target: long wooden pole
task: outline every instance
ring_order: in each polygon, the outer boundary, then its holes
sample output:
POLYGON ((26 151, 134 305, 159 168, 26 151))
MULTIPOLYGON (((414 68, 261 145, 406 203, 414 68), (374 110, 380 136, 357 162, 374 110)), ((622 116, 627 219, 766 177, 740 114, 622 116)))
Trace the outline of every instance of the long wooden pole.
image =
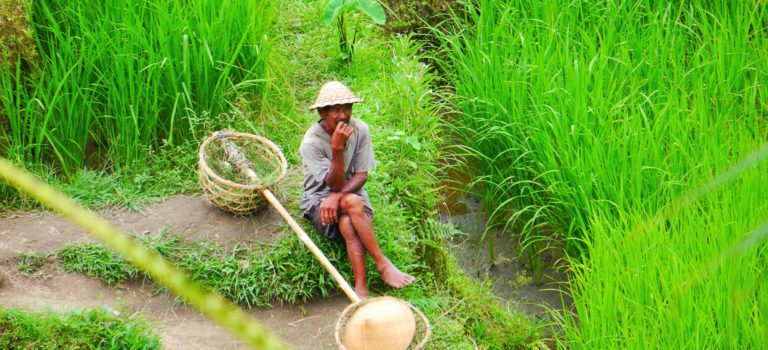
POLYGON ((360 299, 351 287, 321 251, 309 237, 301 227, 285 209, 275 197, 269 189, 263 189, 262 194, 270 203, 282 216, 287 221, 289 225, 298 236, 301 241, 319 261, 322 265, 331 275, 341 288, 350 300, 354 303, 360 302, 360 299))
MULTIPOLYGON (((352 302, 356 303, 361 300, 346 281, 304 231, 301 227, 285 209, 271 192, 267 188, 261 190, 262 194, 270 203, 285 219, 302 242, 311 252, 331 275, 352 302)), ((225 138, 218 138, 223 143, 228 162, 236 166, 238 170, 248 177, 253 182, 259 182, 259 177, 250 167, 244 153, 240 147, 225 138)))

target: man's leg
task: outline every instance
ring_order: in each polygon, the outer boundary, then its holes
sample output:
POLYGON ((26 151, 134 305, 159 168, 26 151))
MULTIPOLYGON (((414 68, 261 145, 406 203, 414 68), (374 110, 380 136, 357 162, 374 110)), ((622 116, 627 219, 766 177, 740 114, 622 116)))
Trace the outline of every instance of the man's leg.
POLYGON ((370 218, 365 211, 362 198, 354 194, 348 194, 341 198, 339 205, 344 214, 348 216, 356 233, 359 240, 374 260, 383 280, 389 285, 396 288, 401 288, 413 282, 415 278, 398 270, 391 262, 381 251, 375 237, 370 218))
POLYGON ((355 282, 354 290, 358 297, 363 298, 367 297, 368 294, 365 267, 365 252, 362 244, 348 215, 344 215, 339 218, 338 224, 340 232, 345 240, 349 259, 352 266, 355 282))

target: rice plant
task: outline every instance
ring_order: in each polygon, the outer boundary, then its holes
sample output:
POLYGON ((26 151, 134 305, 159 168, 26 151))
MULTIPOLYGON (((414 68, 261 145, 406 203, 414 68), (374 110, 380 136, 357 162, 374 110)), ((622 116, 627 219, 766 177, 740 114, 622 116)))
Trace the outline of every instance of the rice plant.
POLYGON ((272 24, 273 3, 253 0, 244 0, 222 3, 214 1, 179 2, 175 1, 116 1, 102 2, 45 0, 32 3, 31 22, 40 58, 40 71, 36 76, 22 75, 19 69, 3 69, 0 99, 9 119, 9 157, 33 164, 54 164, 68 175, 83 167, 88 154, 108 155, 98 165, 112 168, 143 167, 152 150, 181 138, 200 139, 209 128, 216 128, 218 115, 229 108, 229 101, 239 94, 257 97, 261 94, 272 44, 266 35, 272 24))
POLYGON ((706 276, 694 287, 690 275, 737 244, 741 235, 760 228, 768 213, 758 199, 766 178, 745 171, 725 193, 687 200, 692 209, 669 212, 665 209, 687 199, 742 158, 759 151, 768 139, 766 86, 768 82, 768 9, 763 3, 694 1, 675 3, 607 1, 481 1, 465 2, 465 10, 452 14, 454 29, 437 33, 442 45, 442 66, 454 91, 459 112, 453 127, 463 143, 456 148, 476 177, 470 189, 480 195, 495 227, 517 236, 533 258, 553 235, 563 239, 575 270, 577 316, 567 322, 565 346, 598 348, 673 347, 762 347, 765 338, 765 300, 760 285, 749 281, 764 270, 764 241, 757 240, 745 253, 728 261, 727 273, 706 276), (626 237, 661 212, 668 223, 654 226, 630 244, 626 237))

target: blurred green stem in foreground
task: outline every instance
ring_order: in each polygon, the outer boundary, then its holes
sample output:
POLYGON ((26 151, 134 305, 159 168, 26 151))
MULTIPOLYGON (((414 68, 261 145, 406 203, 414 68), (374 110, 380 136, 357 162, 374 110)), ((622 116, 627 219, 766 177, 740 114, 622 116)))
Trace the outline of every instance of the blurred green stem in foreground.
POLYGON ((246 314, 235 305, 215 293, 207 293, 195 282, 187 278, 183 273, 157 254, 138 243, 125 234, 118 231, 107 221, 85 209, 50 186, 0 157, 0 177, 19 190, 28 194, 98 239, 151 276, 156 281, 183 298, 188 303, 216 322, 254 347, 260 349, 290 349, 254 319, 246 314))

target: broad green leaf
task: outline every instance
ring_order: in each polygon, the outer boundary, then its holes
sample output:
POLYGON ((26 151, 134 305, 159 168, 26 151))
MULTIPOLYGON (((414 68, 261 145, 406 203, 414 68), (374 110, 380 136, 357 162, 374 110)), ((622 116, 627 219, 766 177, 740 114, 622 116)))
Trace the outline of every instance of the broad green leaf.
POLYGON ((323 18, 325 25, 330 25, 333 20, 341 13, 345 2, 344 0, 330 0, 325 10, 323 18))
POLYGON ((405 142, 410 145, 416 150, 420 150, 421 146, 421 145, 417 138, 413 136, 409 136, 405 138, 405 142))
POLYGON ((377 24, 381 25, 385 24, 386 20, 386 16, 384 11, 378 0, 357 0, 356 2, 357 8, 372 18, 377 24))

